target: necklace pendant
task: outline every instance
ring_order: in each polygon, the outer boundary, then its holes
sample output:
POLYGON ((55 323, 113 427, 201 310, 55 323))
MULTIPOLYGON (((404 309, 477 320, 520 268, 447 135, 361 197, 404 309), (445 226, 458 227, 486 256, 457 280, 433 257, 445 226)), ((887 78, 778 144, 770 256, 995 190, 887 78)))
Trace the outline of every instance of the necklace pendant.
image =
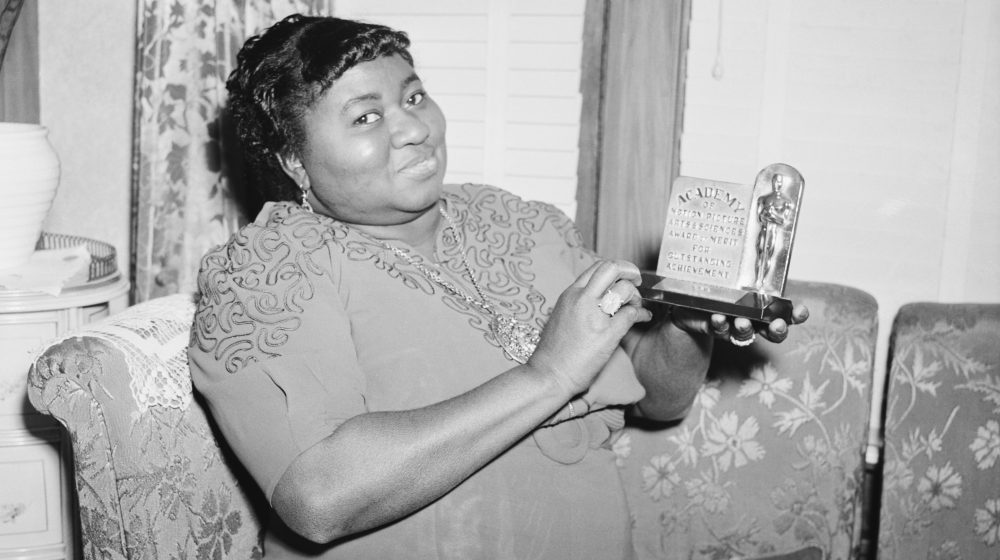
POLYGON ((491 322, 491 329, 497 340, 507 354, 520 363, 525 364, 535 350, 540 339, 540 330, 525 322, 517 320, 510 316, 494 312, 491 322))
MULTIPOLYGON (((427 278, 445 289, 451 294, 480 309, 483 313, 491 316, 490 328, 496 339, 507 355, 524 365, 534 352, 540 339, 540 330, 525 322, 516 319, 511 316, 498 313, 489 303, 473 272, 465 255, 464 246, 460 246, 462 264, 480 299, 479 302, 457 286, 441 277, 439 273, 413 258, 405 251, 384 241, 380 241, 381 245, 418 270, 427 278)), ((458 229, 448 214, 439 205, 438 210, 442 217, 448 222, 448 226, 458 239, 458 229)))

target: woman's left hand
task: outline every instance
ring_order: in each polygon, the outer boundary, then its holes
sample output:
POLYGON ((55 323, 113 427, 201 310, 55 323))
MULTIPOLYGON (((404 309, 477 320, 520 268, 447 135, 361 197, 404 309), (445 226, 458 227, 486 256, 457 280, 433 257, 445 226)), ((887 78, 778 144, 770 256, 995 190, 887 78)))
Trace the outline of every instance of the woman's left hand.
POLYGON ((745 317, 733 317, 721 314, 711 314, 707 312, 688 308, 674 307, 671 314, 674 324, 680 328, 692 333, 710 335, 714 338, 728 340, 736 346, 747 346, 755 340, 757 335, 775 343, 783 342, 788 334, 790 326, 803 323, 809 318, 809 309, 803 305, 793 306, 791 317, 791 325, 783 319, 779 318, 767 323, 756 323, 745 317))

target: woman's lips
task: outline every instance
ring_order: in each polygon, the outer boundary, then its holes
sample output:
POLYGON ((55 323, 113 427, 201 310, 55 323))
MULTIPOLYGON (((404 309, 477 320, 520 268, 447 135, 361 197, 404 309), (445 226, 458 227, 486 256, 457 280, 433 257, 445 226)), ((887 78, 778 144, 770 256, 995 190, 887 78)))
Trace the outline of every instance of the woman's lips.
POLYGON ((407 176, 416 179, 425 179, 434 175, 438 169, 438 163, 436 157, 430 156, 429 157, 417 159, 405 165, 399 170, 399 174, 407 176))

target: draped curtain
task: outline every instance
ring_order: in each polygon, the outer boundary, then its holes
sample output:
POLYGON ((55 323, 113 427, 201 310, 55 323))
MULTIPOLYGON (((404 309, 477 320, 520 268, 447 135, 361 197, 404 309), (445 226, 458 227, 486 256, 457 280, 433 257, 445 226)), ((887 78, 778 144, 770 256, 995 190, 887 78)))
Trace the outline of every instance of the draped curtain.
POLYGON ((334 0, 138 0, 136 73, 134 107, 131 275, 134 303, 177 292, 194 291, 200 258, 210 247, 224 242, 248 217, 237 200, 234 166, 228 164, 227 150, 231 150, 221 123, 226 98, 225 81, 235 62, 235 56, 245 39, 290 13, 330 14, 334 0))

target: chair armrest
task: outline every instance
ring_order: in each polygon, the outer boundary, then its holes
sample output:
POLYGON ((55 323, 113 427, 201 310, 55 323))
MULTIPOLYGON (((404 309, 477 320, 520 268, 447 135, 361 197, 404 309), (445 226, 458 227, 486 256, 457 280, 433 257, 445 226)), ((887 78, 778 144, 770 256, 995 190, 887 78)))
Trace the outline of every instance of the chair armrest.
POLYGON ((176 557, 182 550, 190 557, 260 557, 259 493, 221 445, 208 415, 192 391, 186 351, 194 308, 191 295, 175 295, 155 299, 129 308, 101 322, 91 324, 48 346, 37 358, 28 375, 29 401, 41 412, 53 417, 68 429, 73 450, 84 554, 86 558, 176 557))

